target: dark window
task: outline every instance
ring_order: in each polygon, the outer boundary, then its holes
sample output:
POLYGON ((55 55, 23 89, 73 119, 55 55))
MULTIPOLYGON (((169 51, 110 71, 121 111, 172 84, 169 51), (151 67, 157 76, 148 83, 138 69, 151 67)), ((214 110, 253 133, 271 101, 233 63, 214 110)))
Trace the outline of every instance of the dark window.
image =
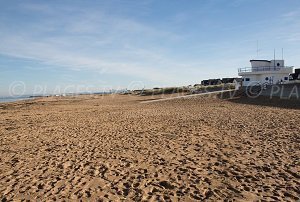
POLYGON ((284 77, 284 80, 288 80, 289 78, 288 77, 284 77))
POLYGON ((250 81, 250 78, 246 78, 245 81, 250 81))
POLYGON ((267 77, 264 79, 267 81, 270 79, 267 77))
POLYGON ((277 63, 278 68, 280 65, 280 63, 277 63))

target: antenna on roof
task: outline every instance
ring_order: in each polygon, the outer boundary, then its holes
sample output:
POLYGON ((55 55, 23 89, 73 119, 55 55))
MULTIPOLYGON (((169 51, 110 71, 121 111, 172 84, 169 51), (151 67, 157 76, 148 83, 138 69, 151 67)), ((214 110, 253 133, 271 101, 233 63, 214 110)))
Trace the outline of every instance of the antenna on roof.
POLYGON ((275 62, 276 58, 275 60, 276 56, 276 51, 274 47, 274 68, 275 66, 275 62))
POLYGON ((257 60, 258 58, 258 51, 259 53, 258 44, 258 39, 257 42, 257 60))

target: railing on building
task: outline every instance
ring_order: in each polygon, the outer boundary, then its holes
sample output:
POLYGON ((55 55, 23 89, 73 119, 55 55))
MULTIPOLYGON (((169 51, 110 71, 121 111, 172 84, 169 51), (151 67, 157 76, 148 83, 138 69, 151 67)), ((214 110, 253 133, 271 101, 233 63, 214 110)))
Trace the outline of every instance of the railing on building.
POLYGON ((249 67, 239 68, 238 71, 240 73, 253 72, 268 71, 278 71, 282 69, 289 68, 293 67, 291 66, 278 66, 274 67, 249 67))

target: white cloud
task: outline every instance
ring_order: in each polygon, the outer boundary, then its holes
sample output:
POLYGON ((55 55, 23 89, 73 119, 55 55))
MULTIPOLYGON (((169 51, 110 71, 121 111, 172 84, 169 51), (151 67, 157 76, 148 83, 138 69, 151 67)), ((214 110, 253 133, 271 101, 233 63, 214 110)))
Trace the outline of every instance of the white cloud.
MULTIPOLYGON (((63 6, 54 6, 50 4, 34 4, 22 3, 19 7, 23 12, 36 17, 21 22, 17 25, 10 23, 8 17, 0 20, 0 36, 1 40, 0 53, 7 55, 39 61, 42 64, 77 70, 91 70, 104 74, 113 74, 120 77, 129 75, 144 80, 166 85, 193 81, 198 83, 202 79, 217 76, 236 76, 236 69, 241 65, 247 65, 251 56, 256 55, 256 40, 269 45, 273 45, 274 38, 281 37, 279 40, 294 42, 299 40, 297 24, 287 26, 273 27, 267 25, 284 23, 283 18, 296 16, 296 12, 287 13, 284 17, 272 21, 268 19, 257 21, 250 21, 246 23, 234 23, 226 25, 219 23, 211 24, 211 19, 205 22, 214 33, 189 26, 187 30, 182 30, 176 33, 174 26, 178 25, 178 29, 186 28, 185 23, 196 17, 188 12, 180 12, 168 18, 169 26, 157 25, 135 18, 131 15, 123 15, 122 12, 111 13, 101 7, 95 8, 91 7, 81 8, 73 5, 63 6), (217 33, 215 38, 208 36, 206 41, 206 35, 217 33), (264 27, 252 32, 252 27, 264 27), (293 26, 293 31, 286 31, 289 26, 293 26), (230 36, 236 34, 236 38, 230 36)), ((217 2, 210 2, 199 9, 213 9, 217 2)), ((243 0, 233 1, 238 5, 242 4, 243 0)), ((139 5, 147 12, 147 5, 139 5)), ((274 46, 268 48, 272 51, 274 46)), ((139 7, 132 10, 140 10, 139 7)), ((132 6, 129 0, 129 6, 132 6)))
POLYGON ((70 17, 59 12, 55 13, 51 7, 38 4, 24 4, 21 8, 33 12, 45 12, 48 16, 37 22, 25 22, 24 29, 12 32, 10 28, 0 27, 3 31, 0 35, 3 42, 0 48, 0 53, 11 56, 30 59, 39 61, 45 64, 49 64, 78 70, 83 69, 89 69, 104 73, 112 74, 129 75, 153 81, 176 81, 171 77, 176 77, 176 75, 170 75, 166 78, 164 70, 171 66, 176 66, 177 62, 165 58, 159 46, 150 47, 151 43, 139 44, 143 41, 151 40, 155 39, 160 40, 176 40, 177 36, 167 31, 157 29, 128 18, 122 18, 105 14, 101 10, 96 12, 93 10, 82 12, 79 8, 78 15, 70 17), (53 17, 60 17, 60 21, 54 22, 53 17))
POLYGON ((299 10, 293 10, 295 11, 291 11, 283 14, 282 17, 287 18, 293 18, 299 16, 299 10))

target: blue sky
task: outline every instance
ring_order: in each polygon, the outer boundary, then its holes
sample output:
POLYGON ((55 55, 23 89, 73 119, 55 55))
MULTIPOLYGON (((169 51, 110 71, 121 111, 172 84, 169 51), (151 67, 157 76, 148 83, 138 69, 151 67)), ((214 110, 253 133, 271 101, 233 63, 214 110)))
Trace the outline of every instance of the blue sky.
POLYGON ((0 0, 0 95, 7 96, 12 89, 29 94, 41 92, 46 93, 56 93, 67 87, 68 91, 99 91, 111 88, 130 88, 143 85, 149 88, 160 86, 175 86, 199 83, 203 78, 232 77, 237 76, 237 68, 249 65, 249 59, 273 59, 273 49, 276 48, 278 58, 281 58, 281 48, 284 48, 284 55, 287 65, 292 65, 300 67, 300 0, 205 0, 156 0, 135 1, 131 0, 84 1, 70 0, 34 1, 0 0), (12 86, 17 82, 21 82, 25 88, 19 89, 12 86), (259 47, 259 55, 257 58, 257 40, 259 47))

